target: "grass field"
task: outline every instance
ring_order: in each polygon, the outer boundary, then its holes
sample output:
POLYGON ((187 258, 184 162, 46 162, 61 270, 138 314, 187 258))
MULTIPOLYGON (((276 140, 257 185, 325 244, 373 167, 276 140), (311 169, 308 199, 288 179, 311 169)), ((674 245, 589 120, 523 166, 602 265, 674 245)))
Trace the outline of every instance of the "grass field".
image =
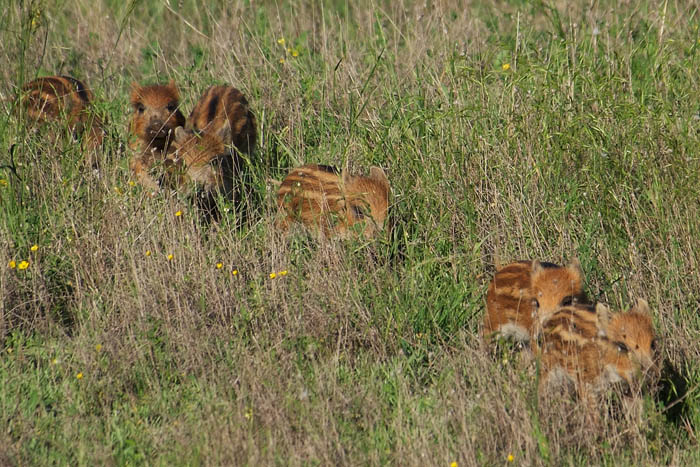
POLYGON ((688 1, 561 1, 378 1, 198 2, 193 0, 91 1, 1 0, 0 35, 0 380, 0 465, 203 464, 584 465, 699 465, 700 381, 700 11, 688 1), (498 261, 537 258, 560 263, 579 257, 590 296, 620 310, 642 297, 650 302, 666 371, 660 388, 649 388, 621 415, 605 403, 593 424, 588 413, 566 397, 538 398, 536 376, 508 351, 493 357, 478 338, 487 287, 498 261), (234 208, 218 224, 202 225, 186 196, 165 193, 153 199, 131 182, 126 145, 129 84, 164 82, 177 81, 186 115, 207 85, 227 82, 244 91, 258 120, 259 144, 250 165, 252 192, 241 228, 234 208), (373 242, 321 240, 300 230, 286 237, 275 229, 274 179, 281 180, 291 166, 318 162, 366 173, 372 164, 385 168, 392 185, 390 238, 373 242), (87 82, 97 97, 96 111, 110 123, 99 172, 85 167, 76 142, 33 134, 16 114, 18 88, 39 75, 69 74, 87 82))

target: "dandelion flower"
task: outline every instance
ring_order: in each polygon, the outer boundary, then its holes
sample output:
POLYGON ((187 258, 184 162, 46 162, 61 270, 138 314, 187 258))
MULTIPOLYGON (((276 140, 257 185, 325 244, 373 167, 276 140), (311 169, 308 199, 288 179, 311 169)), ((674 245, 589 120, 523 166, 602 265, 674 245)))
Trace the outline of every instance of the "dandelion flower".
POLYGON ((40 247, 36 244, 35 244, 29 248, 33 252, 37 251, 39 248, 40 247))
POLYGON ((280 64, 284 64, 285 63, 285 59, 284 58, 280 58, 279 61, 280 64))
POLYGON ((269 274, 270 279, 275 279, 277 275, 277 274, 273 272, 269 274))
POLYGON ((172 255, 174 254, 168 254, 167 256, 167 260, 170 261, 172 260, 174 256, 172 255))
POLYGON ((283 38, 279 38, 277 41, 278 44, 283 45, 285 44, 285 39, 283 38))
POLYGON ((180 210, 179 210, 175 212, 175 216, 178 217, 180 217, 182 215, 182 211, 180 210))
POLYGON ((58 364, 58 360, 57 358, 53 358, 51 361, 52 366, 53 365, 57 365, 58 364))
POLYGON ((84 375, 82 374, 84 373, 80 372, 76 374, 76 378, 78 379, 82 379, 84 375))
POLYGON ((97 344, 96 346, 95 344, 95 349, 98 353, 99 352, 102 350, 102 346, 101 344, 97 344))
POLYGON ((514 460, 514 456, 512 453, 507 456, 507 461, 509 462, 513 462, 514 460))
POLYGON ((286 270, 284 270, 278 273, 280 274, 278 275, 282 276, 286 276, 288 273, 288 271, 286 270))
POLYGON ((502 70, 504 71, 508 71, 511 67, 512 66, 508 63, 504 63, 502 66, 502 70))
POLYGON ((129 186, 133 187, 135 186, 135 182, 133 180, 129 180, 128 185, 129 183, 129 186))
POLYGON ((218 269, 222 269, 223 265, 223 263, 221 262, 217 262, 216 264, 216 268, 218 269))
POLYGON ((147 257, 151 255, 151 251, 149 250, 148 249, 145 253, 145 257, 146 255, 147 257))
POLYGON ((8 264, 8 266, 10 269, 14 269, 16 266, 16 262, 14 260, 10 260, 8 264))
POLYGON ((450 467, 458 467, 458 463, 456 461, 452 461, 454 462, 451 462, 450 467))
POLYGON ((300 52, 296 49, 292 49, 291 53, 293 57, 298 57, 299 53, 300 52))
POLYGON ((234 269, 232 272, 232 275, 236 276, 238 274, 238 270, 234 269))
POLYGON ((246 419, 250 420, 252 417, 252 408, 251 410, 250 408, 246 410, 244 415, 246 419))
POLYGON ((19 270, 23 270, 28 268, 30 263, 27 261, 21 261, 17 266, 17 267, 19 270))

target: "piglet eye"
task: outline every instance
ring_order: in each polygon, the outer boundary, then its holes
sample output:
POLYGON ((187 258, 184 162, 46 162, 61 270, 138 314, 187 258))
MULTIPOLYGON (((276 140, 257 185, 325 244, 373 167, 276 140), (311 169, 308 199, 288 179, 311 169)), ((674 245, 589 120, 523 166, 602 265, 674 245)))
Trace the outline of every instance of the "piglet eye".
POLYGON ((173 102, 172 102, 167 105, 167 107, 168 111, 173 112, 175 112, 177 108, 177 104, 173 102))
POLYGON ((617 348, 620 353, 627 353, 629 350, 627 346, 627 345, 622 342, 615 342, 615 344, 617 348))
POLYGON ((136 109, 137 113, 142 114, 144 112, 145 108, 145 106, 143 104, 139 103, 136 105, 136 109))
POLYGON ((532 307, 537 309, 541 306, 540 305, 537 299, 533 298, 531 303, 532 307))
POLYGON ((653 339, 651 343, 651 350, 654 351, 657 349, 657 340, 655 339, 653 339))
POLYGON ((571 306, 574 302, 574 301, 573 297, 569 296, 566 296, 561 302, 561 306, 571 306))
POLYGON ((359 220, 359 219, 363 219, 365 216, 365 214, 362 208, 358 206, 352 206, 354 217, 359 220))

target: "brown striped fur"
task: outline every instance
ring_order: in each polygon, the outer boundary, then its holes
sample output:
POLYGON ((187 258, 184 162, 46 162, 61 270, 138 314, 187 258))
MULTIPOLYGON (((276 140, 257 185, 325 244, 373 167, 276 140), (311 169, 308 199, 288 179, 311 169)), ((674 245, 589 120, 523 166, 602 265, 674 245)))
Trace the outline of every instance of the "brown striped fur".
POLYGON ((362 235, 369 239, 375 237, 384 227, 388 209, 390 185, 384 171, 378 167, 371 167, 369 176, 356 176, 340 172, 333 167, 317 165, 306 165, 291 170, 278 189, 278 204, 285 216, 279 225, 285 231, 292 222, 300 222, 308 227, 319 228, 327 235, 348 236, 350 228, 357 224, 362 224, 362 235))
POLYGON ((197 134, 180 127, 176 128, 171 151, 166 160, 167 173, 166 178, 167 185, 177 189, 188 183, 193 183, 207 193, 220 192, 229 198, 232 193, 232 165, 230 161, 231 157, 222 140, 217 136, 206 133, 197 134))
POLYGON ((579 263, 575 260, 565 268, 551 263, 545 263, 534 260, 512 263, 498 270, 489 286, 487 294, 487 307, 482 334, 488 341, 499 336, 523 344, 528 344, 542 319, 562 305, 587 301, 583 289, 583 278, 579 263))
POLYGON ((130 162, 130 168, 140 183, 151 190, 155 191, 159 190, 159 184, 149 173, 156 164, 163 162, 170 149, 174 129, 185 125, 185 119, 179 108, 179 92, 173 80, 166 85, 158 85, 142 86, 133 82, 131 92, 130 101, 133 111, 130 121, 130 133, 131 137, 130 146, 134 153, 130 162))
POLYGON ((541 358, 544 374, 541 389, 549 391, 562 385, 573 386, 580 393, 591 391, 595 394, 618 382, 628 386, 637 382, 654 367, 655 335, 647 302, 640 299, 632 309, 624 313, 612 313, 605 305, 562 307, 542 322, 542 332, 537 341, 536 349, 541 358))
POLYGON ((195 106, 187 119, 186 125, 187 129, 197 132, 204 132, 218 136, 226 144, 232 144, 239 152, 251 155, 256 145, 257 134, 255 117, 250 110, 245 96, 237 89, 227 85, 214 85, 205 91, 195 106))
MULTIPOLYGON (((81 81, 69 76, 49 76, 39 78, 24 85, 22 89, 21 103, 28 119, 38 125, 51 121, 64 121, 73 132, 75 136, 82 135, 84 149, 93 150, 102 145, 104 137, 103 122, 91 110, 94 99, 93 92, 81 81)), ((91 156, 86 155, 86 159, 91 159, 91 156)))

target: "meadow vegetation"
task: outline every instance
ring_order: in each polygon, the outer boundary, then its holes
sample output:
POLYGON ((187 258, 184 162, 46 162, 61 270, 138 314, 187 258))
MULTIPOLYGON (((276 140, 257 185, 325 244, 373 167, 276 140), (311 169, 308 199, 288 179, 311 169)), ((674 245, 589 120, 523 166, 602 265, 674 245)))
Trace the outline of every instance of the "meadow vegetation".
POLYGON ((234 2, 75 0, 2 0, 0 23, 0 427, 0 464, 294 464, 501 465, 622 464, 699 464, 700 383, 700 132, 700 12, 691 2, 444 0, 234 2), (662 383, 646 389, 626 411, 612 393, 595 422, 573 400, 538 397, 536 373, 507 348, 490 354, 479 339, 486 289, 498 262, 534 258, 561 263, 579 257, 590 296, 620 310, 642 297, 649 301, 661 343, 662 383), (248 168, 249 194, 245 216, 229 205, 220 222, 205 225, 187 197, 168 192, 152 198, 134 182, 128 169, 127 128, 130 83, 165 83, 172 78, 179 85, 185 116, 207 86, 224 82, 242 89, 258 119, 259 144, 248 168), (365 174, 372 165, 384 167, 392 184, 390 236, 376 241, 320 239, 300 229, 285 237, 275 227, 275 184, 291 167, 305 163, 331 164, 365 174), (79 144, 28 130, 15 101, 22 84, 42 75, 68 74, 85 81, 96 95, 96 110, 107 122, 108 136, 97 171, 83 165, 79 144))

